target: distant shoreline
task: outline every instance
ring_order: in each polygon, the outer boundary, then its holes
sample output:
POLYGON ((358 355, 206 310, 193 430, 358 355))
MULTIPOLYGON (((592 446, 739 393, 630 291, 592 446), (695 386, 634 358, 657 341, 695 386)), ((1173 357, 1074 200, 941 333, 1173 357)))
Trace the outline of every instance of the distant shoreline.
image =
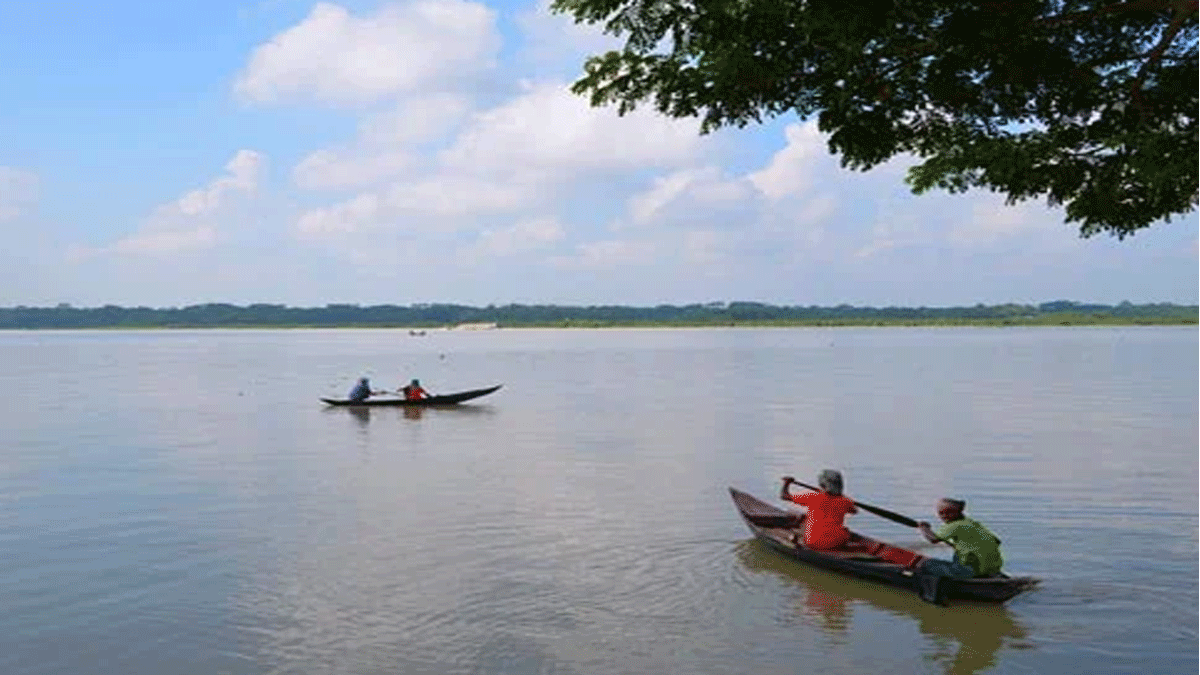
POLYGON ((777 306, 751 302, 662 305, 652 307, 600 306, 514 305, 478 307, 442 304, 358 306, 344 305, 304 308, 262 304, 247 305, 209 304, 178 308, 118 307, 77 308, 73 306, 0 308, 0 330, 194 329, 331 329, 370 328, 410 330, 415 339, 428 330, 482 331, 521 328, 690 328, 721 327, 1041 327, 1064 326, 1161 326, 1198 325, 1200 306, 1167 303, 1106 305, 1056 301, 1034 305, 1009 304, 988 306, 932 307, 777 306))
MULTIPOLYGON (((984 320, 968 321, 908 320, 884 321, 856 320, 803 322, 799 321, 699 323, 643 322, 632 323, 612 322, 569 321, 554 323, 501 324, 489 330, 555 329, 568 330, 607 329, 694 329, 717 328, 937 328, 974 327, 978 328, 1059 327, 1111 327, 1198 326, 1197 319, 1161 320, 1091 319, 1081 318, 1052 321, 994 321, 984 320)), ((425 331, 426 335, 408 335, 415 338, 441 332, 489 332, 477 330, 464 330, 450 327, 408 324, 348 324, 224 324, 125 325, 0 327, 0 332, 35 331, 206 330, 334 330, 345 329, 366 330, 425 331)))

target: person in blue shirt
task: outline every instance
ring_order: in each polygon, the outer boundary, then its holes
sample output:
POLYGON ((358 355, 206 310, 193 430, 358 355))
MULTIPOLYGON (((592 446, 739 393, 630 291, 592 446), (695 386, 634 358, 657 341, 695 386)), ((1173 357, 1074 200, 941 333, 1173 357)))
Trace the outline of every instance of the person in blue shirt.
POLYGON ((353 402, 362 402, 372 395, 383 392, 376 392, 371 390, 370 384, 368 378, 361 377, 348 395, 348 399, 353 402))

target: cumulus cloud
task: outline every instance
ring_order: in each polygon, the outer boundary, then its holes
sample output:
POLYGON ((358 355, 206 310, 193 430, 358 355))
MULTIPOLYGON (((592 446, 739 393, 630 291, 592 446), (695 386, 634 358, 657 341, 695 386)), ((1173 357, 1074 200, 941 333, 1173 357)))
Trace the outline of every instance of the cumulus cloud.
POLYGON ((630 197, 628 205, 630 222, 635 225, 684 225, 696 223, 706 226, 748 226, 761 208, 762 195, 751 181, 744 177, 729 178, 721 175, 719 168, 708 166, 683 169, 655 178, 650 189, 630 197))
POLYGON ((475 115, 451 148, 440 157, 448 170, 503 174, 531 172, 540 174, 549 180, 574 177, 585 172, 678 166, 694 158, 703 144, 695 120, 673 120, 642 109, 620 118, 612 108, 593 108, 585 98, 571 93, 564 83, 527 84, 520 95, 501 105, 475 115))
POLYGON ((997 207, 990 195, 912 197, 902 179, 911 158, 900 158, 865 173, 843 170, 812 120, 699 135, 697 121, 665 118, 645 106, 623 117, 568 91, 584 57, 618 45, 597 26, 582 26, 547 11, 549 0, 537 0, 536 9, 511 16, 523 39, 501 48, 496 13, 481 4, 460 0, 420 0, 405 4, 389 2, 374 12, 356 13, 336 4, 320 3, 302 20, 253 52, 236 82, 238 95, 251 102, 307 101, 361 106, 355 132, 342 142, 310 148, 290 172, 294 187, 333 194, 304 194, 301 212, 290 214, 291 233, 322 257, 371 263, 376 270, 399 269, 403 260, 437 258, 443 264, 478 270, 491 260, 498 270, 518 259, 527 278, 577 271, 576 284, 625 292, 638 285, 667 289, 779 289, 781 278, 802 277, 807 288, 850 288, 834 270, 873 270, 887 265, 900 270, 914 259, 954 250, 987 251, 1027 238, 1032 228, 1055 226, 1043 211, 997 207), (517 80, 521 74, 536 74, 537 80, 517 80), (504 68, 491 67, 503 56, 504 68))
POLYGON ((819 158, 828 156, 826 143, 820 134, 814 121, 803 124, 790 124, 785 129, 786 146, 776 153, 769 164, 762 169, 751 174, 749 178, 763 194, 773 199, 778 199, 807 190, 813 183, 813 168, 819 158))
POLYGON ((0 222, 16 218, 24 213, 37 201, 39 188, 39 180, 37 175, 32 172, 12 167, 0 166, 0 222))
POLYGON ((430 94, 409 96, 385 112, 366 116, 359 127, 359 136, 363 144, 385 146, 418 144, 437 139, 461 122, 471 109, 471 101, 463 93, 435 92, 430 94))
POLYGON ((400 177, 420 163, 419 151, 422 145, 440 139, 461 122, 469 110, 470 104, 465 96, 447 93, 436 93, 429 95, 413 95, 398 102, 385 112, 367 115, 360 123, 356 140, 343 146, 316 150, 297 163, 292 172, 293 180, 298 187, 317 190, 342 190, 377 186, 400 177))
POLYGON ((988 195, 987 197, 972 201, 962 220, 957 221, 950 230, 949 239, 953 243, 970 247, 989 244, 1005 238, 1028 235, 1035 231, 1045 229, 1045 209, 1032 201, 1010 206, 1005 204, 1000 196, 988 195))
POLYGON ((410 152, 396 149, 362 153, 353 151, 344 152, 328 149, 312 152, 295 166, 292 173, 293 180, 298 186, 308 189, 342 189, 359 187, 376 183, 401 173, 414 163, 410 152))
POLYGON ((560 268, 590 269, 595 270, 605 269, 614 270, 631 266, 652 264, 657 250, 652 242, 627 240, 606 240, 587 243, 578 245, 573 255, 552 257, 551 263, 560 268))
POLYGON ((119 254, 152 255, 159 255, 176 253, 181 251, 208 248, 216 242, 216 230, 212 225, 202 224, 195 227, 183 230, 147 231, 120 240, 103 250, 103 252, 119 254))
POLYGON ((218 230, 214 220, 236 195, 253 194, 258 189, 265 157, 255 151, 242 149, 225 166, 225 173, 202 187, 188 192, 178 199, 157 208, 138 231, 107 246, 99 247, 74 247, 69 252, 69 257, 74 260, 109 254, 162 255, 210 247, 218 240, 218 230))
MULTIPOLYGON (((587 181, 606 172, 642 171, 649 167, 678 166, 695 156, 702 143, 692 122, 678 122, 648 114, 619 117, 609 109, 594 109, 560 83, 529 86, 517 97, 467 118, 451 146, 437 156, 421 176, 403 175, 334 205, 316 208, 298 217, 297 232, 307 238, 384 229, 410 230, 416 220, 424 230, 441 231, 459 228, 478 218, 502 215, 559 201, 567 184, 600 190, 587 181)), ((365 155, 357 160, 334 154, 313 154, 297 168, 295 176, 307 184, 352 184, 355 178, 382 178, 378 162, 365 155)), ((463 109, 445 97, 431 107, 445 112, 463 109)), ((364 141, 377 135, 362 134, 364 141)))
POLYGON ((642 224, 651 220, 668 206, 687 193, 690 187, 703 177, 705 171, 698 169, 685 169, 653 179, 653 184, 647 191, 633 196, 629 201, 629 210, 632 222, 636 224, 642 224))
POLYGON ((520 221, 505 227, 485 228, 467 254, 472 259, 508 257, 548 249, 564 239, 565 235, 562 225, 553 217, 537 217, 520 221))
POLYGON ((482 4, 463 0, 421 0, 405 4, 388 3, 370 16, 355 16, 338 4, 319 2, 301 23, 280 33, 254 51, 247 65, 235 80, 234 90, 242 99, 256 103, 273 103, 289 100, 314 100, 336 104, 364 104, 399 94, 436 86, 493 66, 499 45, 495 11, 482 4))
POLYGON ((258 187, 264 158, 259 152, 242 149, 225 165, 225 174, 215 179, 205 186, 187 193, 178 200, 159 209, 158 216, 168 218, 178 215, 187 217, 200 216, 210 213, 221 207, 231 194, 240 193, 253 193, 258 187))
POLYGON ((364 225, 376 222, 380 211, 380 199, 378 195, 367 193, 331 206, 311 210, 301 215, 297 222, 297 230, 303 238, 322 238, 356 231, 364 225))
POLYGON ((459 229, 465 221, 483 215, 511 213, 530 202, 533 186, 526 184, 502 184, 470 177, 445 175, 411 182, 399 182, 384 190, 364 193, 330 206, 310 210, 300 216, 297 222, 297 231, 302 237, 311 239, 334 235, 375 232, 381 229, 407 233, 442 232, 459 229))

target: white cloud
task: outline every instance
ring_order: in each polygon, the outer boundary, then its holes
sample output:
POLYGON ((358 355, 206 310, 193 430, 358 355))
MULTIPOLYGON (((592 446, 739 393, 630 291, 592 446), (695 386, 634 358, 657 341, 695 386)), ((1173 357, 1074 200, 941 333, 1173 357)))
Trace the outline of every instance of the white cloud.
POLYGON ((568 256, 556 256, 549 261, 556 266, 563 268, 619 270, 634 265, 644 265, 653 263, 656 252, 654 243, 643 241, 621 240, 608 240, 582 244, 578 246, 574 255, 568 256))
MULTIPOLYGON (((394 176, 377 187, 335 205, 310 210, 299 218, 296 230, 305 237, 384 229, 409 229, 417 219, 423 229, 437 231, 456 229, 473 218, 508 214, 560 199, 563 184, 580 183, 599 172, 627 172, 686 163, 702 147, 693 122, 678 122, 647 114, 620 118, 610 110, 594 109, 559 84, 531 86, 514 99, 471 117, 450 148, 443 152, 425 177, 394 176)), ((297 181, 306 186, 348 187, 380 180, 407 167, 395 149, 388 150, 382 140, 390 140, 380 127, 387 125, 378 118, 364 125, 357 156, 327 149, 310 155, 293 172, 297 181)), ((428 107, 408 110, 418 119, 436 118, 436 111, 462 111, 462 104, 449 97, 425 102, 428 107)), ((594 184, 584 188, 604 189, 594 184)))
POLYGON ((0 222, 16 218, 24 213, 37 201, 39 188, 39 180, 37 174, 24 170, 0 165, 0 222))
POLYGON ((452 147, 441 156, 445 166, 451 170, 507 175, 516 172, 536 173, 548 180, 572 178, 589 171, 644 169, 650 167, 677 166, 695 157, 702 144, 696 120, 671 120, 642 109, 620 118, 612 108, 592 108, 585 98, 573 94, 561 83, 528 84, 525 92, 507 103, 476 115, 452 147))
POLYGON ((75 261, 94 256, 111 254, 164 255, 211 247, 218 239, 218 231, 214 220, 228 205, 233 196, 252 194, 257 191, 265 158, 258 152, 242 149, 225 166, 225 173, 203 187, 188 192, 178 199, 157 208, 138 231, 108 246, 96 247, 72 247, 68 252, 68 258, 75 261))
POLYGON ((429 95, 415 95, 402 100, 385 113, 366 115, 359 125, 358 135, 354 142, 343 147, 322 149, 312 152, 295 166, 292 173, 295 184, 306 189, 343 189, 376 186, 398 178, 418 163, 418 145, 442 138, 460 122, 469 110, 469 101, 465 96, 446 93, 436 93, 429 95))
POLYGON ((633 196, 629 201, 629 210, 632 222, 636 224, 643 224, 649 221, 682 195, 700 178, 704 170, 696 169, 683 169, 667 175, 656 177, 651 188, 644 192, 633 196))
POLYGON ((483 256, 509 256, 545 248, 561 241, 564 237, 563 227, 554 218, 544 217, 521 221, 509 227, 496 229, 486 229, 480 234, 474 253, 483 256))
POLYGON ((1002 197, 994 195, 986 195, 971 201, 964 217, 953 225, 949 233, 949 238, 952 243, 969 247, 989 244, 999 240, 1016 236, 1024 237, 1038 230, 1044 230, 1046 226, 1045 207, 1032 202, 1026 202, 1010 206, 1005 204, 1002 197))
POLYGON ((470 102, 465 95, 443 92, 436 92, 431 94, 409 97, 387 112, 366 117, 359 128, 359 137, 364 144, 388 146, 396 144, 403 145, 421 143, 439 138, 462 120, 470 110, 470 102))
POLYGON ((382 191, 364 193, 335 205, 311 210, 301 215, 297 222, 297 232, 307 238, 386 230, 415 232, 442 232, 456 230, 475 216, 514 212, 529 202, 531 185, 505 184, 462 176, 444 176, 412 182, 399 182, 382 191))
POLYGON ((819 158, 828 157, 826 142, 821 137, 814 121, 801 124, 791 124, 785 128, 786 146, 774 155, 769 165, 747 176, 762 193, 772 199, 776 199, 806 191, 813 183, 813 168, 819 158))
POLYGON ((387 196, 388 207, 393 211, 412 215, 450 218, 510 212, 530 203, 532 186, 516 182, 504 183, 488 181, 468 176, 444 175, 413 183, 402 183, 392 187, 387 196))
POLYGON ((111 253, 123 253, 139 255, 155 255, 170 254, 188 250, 207 248, 214 244, 217 238, 215 228, 207 224, 203 224, 190 229, 170 231, 149 231, 118 241, 105 250, 111 253))
POLYGON ((218 209, 232 193, 252 193, 257 189, 264 157, 260 153, 250 150, 242 149, 225 165, 226 175, 219 177, 204 187, 187 193, 175 202, 160 208, 159 215, 164 217, 205 215, 218 209))
POLYGON ((268 104, 289 99, 311 99, 338 104, 361 104, 455 80, 492 66, 499 46, 495 11, 479 3, 462 0, 419 0, 408 4, 386 4, 373 15, 358 18, 338 4, 319 2, 302 22, 279 34, 256 49, 234 85, 235 92, 246 101, 268 104))
POLYGON ((619 49, 625 40, 604 33, 603 24, 575 23, 569 14, 555 14, 550 11, 551 0, 537 0, 535 6, 517 16, 516 22, 522 33, 522 51, 517 60, 534 72, 543 73, 552 72, 561 73, 563 77, 577 78, 581 73, 580 65, 587 56, 619 49))
POLYGON ((799 225, 815 225, 828 220, 836 213, 838 206, 838 201, 834 196, 827 195, 811 196, 802 202, 792 214, 793 222, 799 225))
POLYGON ((619 118, 611 110, 596 110, 558 84, 530 87, 514 99, 468 119, 464 130, 423 178, 400 175, 410 168, 405 151, 390 144, 407 140, 394 134, 412 126, 430 130, 449 116, 462 113, 466 103, 453 97, 434 97, 397 110, 394 117, 373 117, 362 125, 358 145, 350 150, 319 150, 296 166, 292 177, 303 187, 356 187, 378 182, 378 186, 340 203, 310 210, 297 219, 297 233, 308 238, 381 229, 410 229, 415 219, 422 229, 440 231, 456 229, 472 218, 508 214, 559 198, 561 184, 576 182, 596 171, 627 171, 685 162, 699 147, 695 126, 648 115, 619 118))
POLYGON ((885 296, 891 286, 885 275, 899 272, 943 286, 945 276, 923 268, 940 256, 975 255, 1012 245, 1048 222, 1043 214, 997 206, 991 195, 912 197, 902 180, 911 158, 898 158, 867 173, 842 170, 814 122, 782 123, 700 136, 696 120, 667 119, 645 106, 623 117, 611 107, 596 108, 567 88, 585 56, 617 45, 617 39, 547 12, 548 0, 536 0, 537 10, 515 16, 524 41, 499 50, 495 14, 481 5, 459 0, 428 0, 358 15, 331 3, 319 4, 306 19, 254 53, 239 81, 239 93, 252 101, 308 100, 366 105, 351 139, 313 149, 291 171, 295 187, 346 192, 326 202, 305 201, 308 211, 290 216, 291 234, 312 244, 301 249, 317 256, 369 264, 381 280, 407 261, 437 259, 443 268, 460 265, 459 284, 469 285, 467 270, 521 264, 507 279, 571 278, 579 293, 686 293, 768 298, 800 293, 814 303, 823 292, 839 300, 885 296), (485 88, 469 86, 500 55, 507 61, 485 88), (524 72, 539 79, 520 83, 511 78, 524 72), (453 31, 440 20, 462 15, 453 31), (439 59, 408 58, 413 49, 439 59))
POLYGON ((351 188, 374 184, 402 173, 414 163, 410 153, 402 150, 392 150, 363 154, 354 151, 342 152, 327 149, 313 152, 298 163, 291 175, 298 186, 308 189, 332 189, 351 188))
POLYGON ((684 226, 695 224, 706 226, 729 226, 744 227, 753 219, 761 208, 762 196, 754 184, 745 178, 725 178, 717 167, 708 166, 684 169, 655 178, 650 189, 629 199, 630 221, 637 226, 650 224, 684 226))
POLYGON ((696 268, 704 268, 711 269, 728 261, 729 245, 727 232, 708 230, 695 230, 685 234, 681 251, 683 260, 696 268))
POLYGON ((380 199, 377 194, 367 193, 333 206, 311 210, 301 215, 298 219, 296 229, 301 236, 307 238, 319 238, 331 235, 338 235, 357 231, 365 224, 375 223, 380 212, 380 199))

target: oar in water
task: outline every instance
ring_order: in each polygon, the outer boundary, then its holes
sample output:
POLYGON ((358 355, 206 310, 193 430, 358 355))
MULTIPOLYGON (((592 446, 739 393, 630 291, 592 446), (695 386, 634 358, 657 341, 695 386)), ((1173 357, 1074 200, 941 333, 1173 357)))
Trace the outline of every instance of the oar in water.
MULTIPOLYGON (((904 515, 857 501, 852 501, 855 505, 867 511, 901 524, 915 528, 919 526, 917 521, 904 515)), ((792 481, 797 485, 815 491, 822 491, 818 488, 798 481, 792 481)))

